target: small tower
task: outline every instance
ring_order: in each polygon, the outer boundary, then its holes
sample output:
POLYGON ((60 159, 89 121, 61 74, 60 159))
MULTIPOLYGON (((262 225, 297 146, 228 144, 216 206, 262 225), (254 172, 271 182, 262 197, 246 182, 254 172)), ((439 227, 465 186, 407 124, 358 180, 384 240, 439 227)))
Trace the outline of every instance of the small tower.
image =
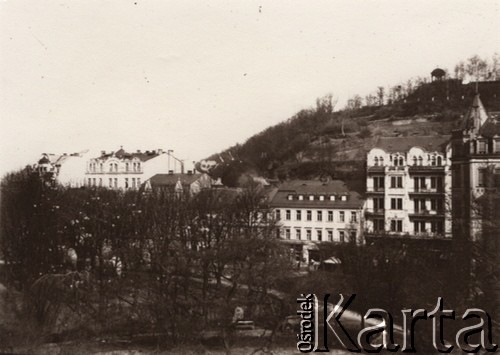
POLYGON ((431 73, 431 81, 441 81, 445 78, 446 74, 446 73, 443 69, 439 68, 435 68, 431 73))

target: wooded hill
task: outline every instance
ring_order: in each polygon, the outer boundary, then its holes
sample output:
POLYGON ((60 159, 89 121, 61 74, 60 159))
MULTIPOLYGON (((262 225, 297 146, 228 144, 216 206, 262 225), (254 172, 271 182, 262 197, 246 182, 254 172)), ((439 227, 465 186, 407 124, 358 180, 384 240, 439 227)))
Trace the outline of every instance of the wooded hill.
MULTIPOLYGON (((312 179, 326 177, 350 181, 353 188, 364 190, 364 162, 367 151, 375 145, 378 137, 420 135, 439 135, 448 134, 460 125, 461 119, 469 107, 476 89, 476 83, 462 84, 460 79, 444 79, 428 83, 422 82, 403 93, 391 89, 391 97, 375 96, 370 105, 363 106, 352 99, 344 109, 335 111, 335 100, 330 94, 318 99, 314 108, 304 109, 285 121, 269 128, 251 137, 244 144, 238 144, 208 158, 221 162, 211 173, 217 177, 221 177, 225 184, 231 186, 241 185, 253 174, 281 180, 297 178, 302 179, 312 179)), ((500 81, 482 81, 477 84, 483 103, 489 112, 500 111, 500 81)))

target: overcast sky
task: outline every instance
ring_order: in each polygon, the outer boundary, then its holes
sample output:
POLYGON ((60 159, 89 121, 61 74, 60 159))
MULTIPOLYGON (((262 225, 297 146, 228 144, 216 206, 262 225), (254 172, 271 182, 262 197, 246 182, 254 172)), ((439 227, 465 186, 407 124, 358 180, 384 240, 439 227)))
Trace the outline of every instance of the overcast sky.
POLYGON ((139 149, 173 149, 178 158, 198 160, 247 139, 252 135, 291 116, 299 110, 313 106, 316 98, 330 92, 339 98, 339 105, 349 96, 356 94, 366 95, 380 85, 395 84, 414 76, 427 76, 435 66, 451 69, 460 60, 475 54, 487 57, 500 50, 500 1, 294 1, 275 0, 245 1, 150 1, 146 0, 86 1, 0 0, 0 117, 1 121, 0 174, 33 162, 44 152, 69 153, 86 149, 96 150, 139 149))

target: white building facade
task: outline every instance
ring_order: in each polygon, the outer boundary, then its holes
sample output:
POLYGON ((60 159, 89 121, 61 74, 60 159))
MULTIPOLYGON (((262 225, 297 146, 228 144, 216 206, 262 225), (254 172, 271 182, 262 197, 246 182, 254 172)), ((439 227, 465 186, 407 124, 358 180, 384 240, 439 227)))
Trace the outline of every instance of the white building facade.
POLYGON ((315 244, 326 242, 363 244, 362 230, 364 201, 358 193, 348 189, 345 183, 339 180, 329 181, 296 180, 282 184, 270 201, 270 205, 274 212, 277 223, 279 235, 282 240, 294 246, 298 253, 302 250, 306 262, 308 262, 308 251, 316 249, 315 244))
POLYGON ((388 235, 405 237, 430 238, 451 238, 451 147, 448 136, 423 136, 419 137, 380 137, 374 148, 367 153, 367 177, 366 226, 367 232, 371 236, 384 236, 388 235))
POLYGON ((85 172, 87 160, 89 155, 89 151, 83 151, 78 153, 57 155, 58 154, 51 154, 43 153, 41 158, 35 166, 40 175, 51 180, 55 183, 66 187, 77 188, 85 185, 85 172))
POLYGON ((156 174, 166 174, 183 173, 184 168, 183 162, 176 158, 168 151, 166 152, 161 149, 149 151, 137 151, 133 153, 126 152, 122 149, 115 152, 106 153, 105 151, 101 152, 101 156, 94 158, 88 160, 85 172, 85 185, 91 187, 103 187, 113 189, 121 189, 123 190, 140 188, 141 184, 156 174))

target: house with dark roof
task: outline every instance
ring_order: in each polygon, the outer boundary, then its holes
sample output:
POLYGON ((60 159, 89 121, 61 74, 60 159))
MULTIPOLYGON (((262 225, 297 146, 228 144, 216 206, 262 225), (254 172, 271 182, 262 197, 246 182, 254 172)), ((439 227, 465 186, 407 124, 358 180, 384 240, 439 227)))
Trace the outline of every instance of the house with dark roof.
POLYGON ((88 160, 85 173, 85 185, 92 187, 104 187, 114 189, 137 189, 147 180, 157 174, 169 174, 184 173, 184 165, 182 161, 171 154, 173 151, 165 151, 161 149, 131 152, 126 152, 122 147, 115 152, 110 152, 102 151, 100 156, 88 160))
POLYGON ((208 189, 221 185, 221 183, 213 179, 206 173, 201 174, 189 172, 188 174, 156 174, 144 182, 144 187, 146 191, 160 192, 161 191, 175 193, 184 193, 188 192, 192 195, 198 194, 202 189, 208 189))
POLYGON ((451 153, 450 136, 380 137, 373 148, 367 153, 366 210, 365 215, 366 219, 367 239, 385 237, 435 239, 451 239, 451 153))
POLYGON ((273 191, 270 200, 270 206, 274 211, 277 222, 279 236, 285 242, 290 244, 305 261, 309 262, 309 254, 317 248, 317 244, 325 242, 342 243, 354 243, 359 244, 363 243, 362 225, 363 221, 363 210, 365 202, 361 195, 354 191, 350 190, 344 182, 339 180, 320 181, 310 180, 294 180, 283 184, 273 191))
POLYGON ((484 228, 483 217, 488 211, 480 206, 500 192, 500 179, 496 178, 500 175, 500 116, 499 112, 488 114, 482 102, 478 93, 474 97, 470 108, 464 117, 461 127, 452 132, 452 146, 453 150, 452 161, 452 176, 453 188, 452 192, 453 212, 453 233, 456 238, 464 238, 468 240, 478 240, 483 236, 484 228))

